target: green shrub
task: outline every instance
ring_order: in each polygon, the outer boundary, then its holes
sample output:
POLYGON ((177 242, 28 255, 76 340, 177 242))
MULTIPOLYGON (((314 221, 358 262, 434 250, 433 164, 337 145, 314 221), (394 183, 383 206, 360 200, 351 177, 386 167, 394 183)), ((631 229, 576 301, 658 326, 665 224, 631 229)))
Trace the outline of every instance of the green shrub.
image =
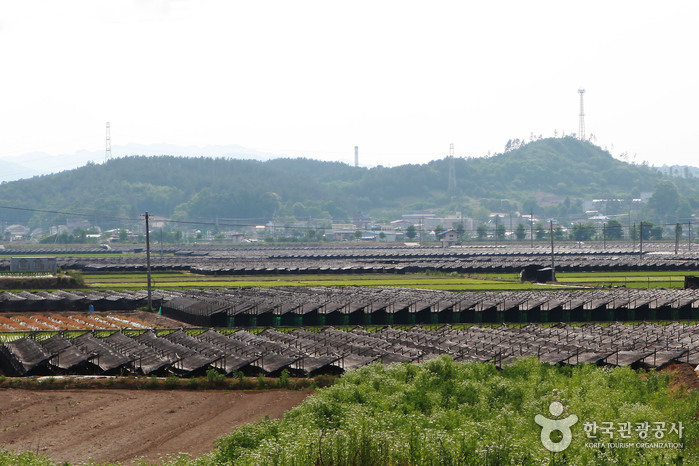
POLYGON ((158 379, 154 376, 152 376, 145 385, 145 388, 150 389, 156 389, 160 387, 160 383, 158 379))
POLYGON ((178 387, 180 382, 180 378, 173 374, 170 374, 163 383, 164 388, 169 389, 174 389, 178 387))
POLYGON ((39 466, 50 466, 54 464, 45 455, 36 455, 32 452, 26 451, 17 454, 0 448, 0 464, 5 465, 39 466))
POLYGON ((196 378, 192 378, 187 381, 187 387, 191 390, 197 390, 199 387, 199 380, 196 378))
POLYGON ((209 368, 206 372, 206 376, 208 383, 209 381, 210 386, 214 387, 221 386, 225 384, 226 379, 225 375, 220 373, 217 369, 213 368, 209 368))
POLYGON ((277 387, 280 388, 287 388, 289 387, 290 377, 288 369, 284 368, 281 372, 280 376, 277 380, 277 387))
POLYGON ((233 463, 238 464, 484 464, 534 464, 699 464, 699 428, 696 415, 699 410, 699 394, 668 390, 668 375, 652 371, 640 374, 628 368, 606 369, 589 365, 562 367, 539 363, 536 359, 522 359, 497 371, 492 364, 458 363, 445 356, 420 364, 370 365, 347 373, 336 384, 318 391, 277 421, 264 421, 244 426, 218 441, 216 452, 200 460, 205 464, 233 463), (683 439, 668 434, 666 442, 682 442, 685 448, 617 448, 589 447, 583 428, 583 422, 684 422, 683 439), (554 454, 546 451, 540 440, 541 428, 533 419, 538 414, 550 417, 549 406, 554 401, 559 401, 580 419, 572 428, 573 441, 566 451, 554 454))

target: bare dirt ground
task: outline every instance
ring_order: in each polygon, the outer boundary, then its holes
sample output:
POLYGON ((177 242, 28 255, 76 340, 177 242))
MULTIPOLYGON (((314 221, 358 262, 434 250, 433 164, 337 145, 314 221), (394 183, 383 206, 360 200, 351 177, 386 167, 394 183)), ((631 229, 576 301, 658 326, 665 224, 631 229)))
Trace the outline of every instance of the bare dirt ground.
POLYGON ((699 373, 696 372, 694 366, 685 363, 673 362, 661 369, 663 371, 669 371, 671 374, 670 388, 672 389, 699 390, 699 373))
POLYGON ((130 465, 140 460, 157 463, 165 456, 186 452, 195 457, 214 449, 214 440, 230 432, 233 427, 260 420, 268 415, 272 418, 280 418, 284 412, 303 401, 312 391, 308 390, 298 391, 269 390, 261 391, 189 391, 97 389, 91 390, 34 390, 0 389, 0 447, 17 451, 27 450, 45 455, 55 462, 85 463, 91 460, 95 462, 119 462, 130 465))
MULTIPOLYGON (((157 463, 166 456, 187 453, 195 457, 212 450, 216 439, 230 432, 233 427, 260 420, 267 415, 278 419, 286 411, 304 400, 313 390, 285 391, 281 390, 243 391, 204 390, 200 391, 175 390, 71 389, 41 390, 0 389, 0 447, 16 451, 27 450, 45 455, 55 462, 85 463, 91 460, 95 462, 119 462, 126 465, 143 461, 157 463)), ((682 363, 674 363, 662 369, 672 374, 671 389, 699 390, 699 380, 693 366, 682 363)))

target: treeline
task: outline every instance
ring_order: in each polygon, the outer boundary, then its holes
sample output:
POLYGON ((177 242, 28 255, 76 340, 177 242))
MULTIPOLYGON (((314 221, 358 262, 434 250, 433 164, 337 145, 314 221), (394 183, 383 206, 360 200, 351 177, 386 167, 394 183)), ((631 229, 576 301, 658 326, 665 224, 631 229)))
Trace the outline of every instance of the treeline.
POLYGON ((167 218, 259 224, 274 218, 313 219, 347 221, 358 211, 379 219, 393 219, 410 210, 430 210, 436 213, 460 211, 466 216, 486 219, 491 212, 533 212, 539 217, 553 217, 566 221, 582 214, 582 200, 596 198, 619 199, 621 211, 625 202, 663 187, 648 208, 647 217, 665 222, 690 215, 699 208, 698 178, 668 178, 655 168, 621 162, 593 144, 570 138, 540 139, 488 158, 457 158, 453 160, 456 186, 449 190, 450 160, 442 159, 425 164, 394 167, 357 168, 338 162, 326 162, 304 159, 278 159, 265 162, 216 158, 151 157, 137 156, 110 160, 102 165, 92 163, 78 169, 0 185, 0 218, 5 224, 22 223, 33 227, 62 224, 73 214, 85 215, 92 223, 107 227, 120 227, 120 217, 135 218, 147 211, 167 218))

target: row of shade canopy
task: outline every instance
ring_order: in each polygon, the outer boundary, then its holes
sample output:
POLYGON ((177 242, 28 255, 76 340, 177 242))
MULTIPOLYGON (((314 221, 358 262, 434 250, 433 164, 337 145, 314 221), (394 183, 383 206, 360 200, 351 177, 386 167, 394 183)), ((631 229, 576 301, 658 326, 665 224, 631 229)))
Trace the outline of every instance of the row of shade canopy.
POLYGON ((62 374, 125 374, 195 376, 204 374, 212 368, 226 375, 237 373, 274 376, 285 369, 294 375, 312 375, 320 373, 337 373, 375 362, 383 363, 420 362, 446 354, 459 361, 491 362, 499 365, 520 357, 537 357, 540 361, 552 364, 575 364, 588 363, 651 368, 660 367, 674 361, 699 365, 699 326, 676 323, 665 325, 645 323, 634 325, 615 323, 610 325, 587 324, 580 326, 555 325, 497 326, 443 326, 434 330, 417 326, 402 328, 387 326, 373 331, 360 327, 342 330, 331 327, 318 331, 300 328, 285 332, 269 328, 257 334, 242 330, 227 332, 212 329, 140 330, 106 332, 38 333, 3 343, 0 349, 0 366, 6 375, 19 376, 62 374))

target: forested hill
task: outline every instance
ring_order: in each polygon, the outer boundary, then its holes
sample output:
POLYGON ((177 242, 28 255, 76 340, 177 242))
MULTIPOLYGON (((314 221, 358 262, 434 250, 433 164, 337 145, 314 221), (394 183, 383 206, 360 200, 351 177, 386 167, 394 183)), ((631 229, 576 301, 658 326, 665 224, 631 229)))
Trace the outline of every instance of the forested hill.
MULTIPOLYGON (((594 145, 571 138, 539 140, 488 158, 454 158, 457 188, 448 193, 449 161, 444 159, 425 164, 394 167, 357 168, 338 162, 323 162, 306 159, 280 159, 265 161, 161 156, 157 157, 130 157, 111 160, 103 164, 89 164, 78 169, 0 185, 0 206, 64 212, 86 213, 97 216, 127 216, 133 218, 148 210, 152 214, 183 219, 206 218, 234 218, 262 222, 275 216, 344 219, 359 211, 377 215, 396 215, 408 209, 460 209, 465 213, 492 199, 508 200, 510 207, 521 208, 522 200, 544 194, 554 199, 587 199, 605 197, 637 197, 642 192, 652 192, 663 177, 656 168, 623 163, 594 145)), ((2 208, 0 218, 5 223, 22 223, 38 226, 61 221, 66 215, 2 208)), ((691 207, 698 208, 699 179, 671 178, 672 182, 691 207)))
MULTIPOLYGON (((602 198, 617 197, 625 197, 645 191, 652 191, 654 186, 661 177, 657 170, 641 165, 632 165, 615 159, 607 152, 592 144, 572 138, 553 138, 537 141, 487 159, 471 159, 463 167, 473 173, 472 181, 481 180, 490 190, 479 194, 485 195, 504 183, 503 193, 526 192, 535 189, 561 196, 598 197, 602 198)), ((478 195, 478 191, 473 191, 471 195, 478 195)))

